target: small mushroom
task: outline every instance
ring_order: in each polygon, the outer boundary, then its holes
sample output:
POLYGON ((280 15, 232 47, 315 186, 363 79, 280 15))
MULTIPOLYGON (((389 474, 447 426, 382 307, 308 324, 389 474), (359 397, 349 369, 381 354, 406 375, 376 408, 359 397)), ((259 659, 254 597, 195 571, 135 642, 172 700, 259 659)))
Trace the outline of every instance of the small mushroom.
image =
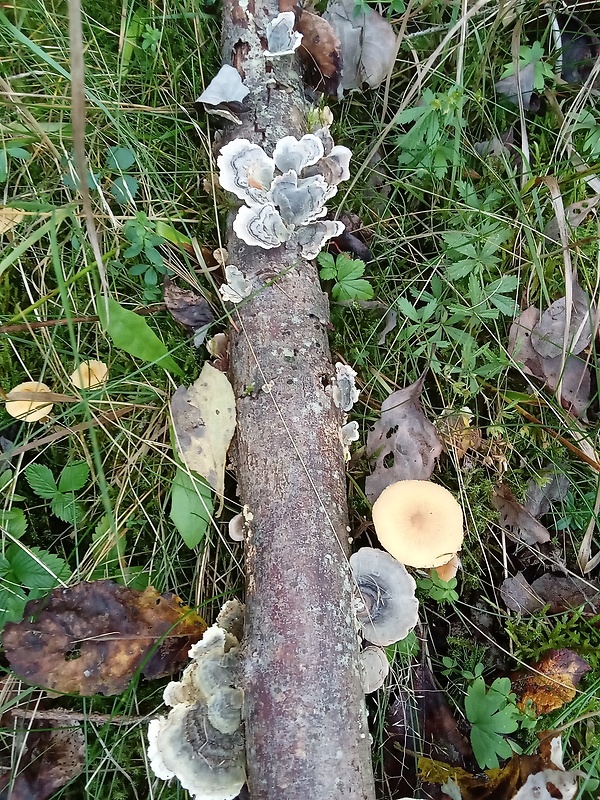
POLYGON ((418 618, 418 602, 415 596, 416 584, 403 565, 386 552, 372 548, 363 547, 351 556, 350 564, 356 585, 356 598, 355 609, 358 621, 361 626, 363 638, 375 645, 387 646, 403 639, 416 625, 418 618))
POLYGON ((401 563, 414 567, 427 568, 442 566, 461 548, 464 536, 462 508, 452 494, 442 486, 423 480, 402 480, 394 483, 385 488, 374 504, 372 510, 374 527, 378 538, 383 547, 401 563))
POLYGON ((248 110, 244 102, 249 93, 249 89, 243 84, 240 74, 234 67, 226 64, 222 67, 201 95, 196 100, 196 104, 202 104, 207 113, 223 117, 237 124, 241 124, 238 114, 248 110))
POLYGON ((47 400, 39 399, 39 393, 50 393, 51 389, 45 384, 41 382, 30 382, 32 381, 19 384, 9 391, 6 396, 6 410, 9 415, 20 420, 27 422, 35 422, 40 420, 49 415, 53 407, 53 403, 49 403, 47 400), (31 395, 31 399, 27 399, 27 395, 31 395))
POLYGON ((385 651, 378 647, 372 646, 368 646, 361 651, 359 655, 359 661, 364 694, 369 694, 377 690, 382 687, 389 673, 389 663, 385 651))
POLYGON ((298 241, 301 246, 302 255, 305 259, 310 260, 316 258, 327 241, 341 235, 345 228, 344 224, 338 221, 321 220, 299 228, 296 233, 298 241))
POLYGON ((329 187, 322 175, 318 175, 303 179, 299 179, 295 171, 291 170, 274 179, 269 195, 271 200, 279 209, 280 216, 285 224, 289 226, 303 226, 315 221, 326 214, 327 210, 324 205, 327 199, 332 196, 331 191, 336 187, 329 187))
POLYGON ((278 247, 290 237, 291 233, 284 223, 279 213, 273 204, 267 202, 263 205, 243 206, 239 209, 233 224, 233 229, 239 239, 251 246, 258 246, 264 249, 270 249, 278 247))
POLYGON ((292 136, 285 136, 277 142, 273 154, 274 165, 283 173, 293 170, 299 175, 304 168, 314 165, 324 156, 324 145, 322 139, 314 134, 306 134, 299 140, 292 136))
POLYGON ((275 167, 273 160, 269 158, 262 148, 246 139, 241 138, 232 140, 222 148, 217 159, 217 163, 220 171, 219 180, 221 186, 246 202, 261 204, 267 202, 267 193, 272 183, 275 167))
POLYGON ((72 373, 69 379, 74 386, 79 389, 93 389, 99 387, 107 381, 108 375, 108 366, 103 362, 95 360, 89 360, 81 363, 77 369, 72 373))
POLYGON ((288 55, 292 55, 300 45, 302 40, 302 34, 294 31, 295 21, 295 13, 292 11, 280 12, 273 20, 268 23, 266 28, 267 44, 267 50, 265 50, 265 56, 272 58, 288 55))
POLYGON ((230 539, 237 542, 243 542, 245 538, 245 521, 243 515, 240 513, 231 518, 228 524, 228 531, 230 539))
POLYGON ((430 572, 435 572, 440 580, 447 582, 455 577, 461 564, 458 554, 454 554, 452 558, 446 563, 431 569, 430 572))

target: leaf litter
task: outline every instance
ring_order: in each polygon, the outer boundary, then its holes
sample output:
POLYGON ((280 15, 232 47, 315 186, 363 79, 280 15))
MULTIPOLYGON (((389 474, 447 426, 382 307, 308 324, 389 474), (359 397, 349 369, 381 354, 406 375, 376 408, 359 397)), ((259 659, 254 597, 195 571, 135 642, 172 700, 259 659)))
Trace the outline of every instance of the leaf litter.
POLYGON ((119 585, 110 580, 81 583, 69 588, 58 588, 45 597, 27 602, 24 621, 5 625, 3 636, 5 654, 14 672, 27 683, 44 687, 57 692, 86 696, 121 694, 139 670, 148 680, 171 674, 186 664, 189 647, 200 639, 207 624, 174 594, 160 594, 152 587, 140 591, 119 585))
POLYGON ((371 474, 367 476, 365 483, 365 493, 372 504, 385 488, 396 481, 409 479, 428 480, 433 472, 437 459, 443 450, 434 425, 425 417, 420 401, 426 373, 414 383, 391 394, 382 404, 380 417, 368 434, 366 448, 367 457, 374 463, 371 474))

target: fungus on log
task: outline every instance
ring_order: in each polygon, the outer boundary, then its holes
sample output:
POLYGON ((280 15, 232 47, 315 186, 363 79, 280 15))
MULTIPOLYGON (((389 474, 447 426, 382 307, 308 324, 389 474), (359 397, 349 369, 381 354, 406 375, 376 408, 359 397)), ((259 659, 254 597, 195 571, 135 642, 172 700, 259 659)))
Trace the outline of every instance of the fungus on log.
MULTIPOLYGON (((332 401, 331 386, 334 376, 327 339, 329 308, 314 264, 307 261, 341 225, 322 220, 307 224, 288 237, 282 232, 271 197, 270 206, 247 206, 253 221, 252 236, 259 236, 257 214, 267 208, 269 232, 285 244, 250 246, 233 231, 231 214, 227 247, 232 263, 238 265, 253 288, 249 297, 232 309, 231 374, 237 405, 238 424, 235 457, 240 499, 253 516, 246 528, 246 616, 243 657, 248 788, 252 800, 304 800, 309 797, 331 800, 374 800, 374 785, 352 600, 352 579, 348 564, 348 532, 343 448, 338 435, 344 412, 332 401)), ((271 159, 278 142, 277 158, 287 170, 298 161, 313 162, 313 157, 291 152, 289 135, 301 140, 306 131, 306 108, 296 55, 265 58, 267 24, 279 15, 277 0, 224 0, 224 61, 237 68, 250 92, 246 100, 250 108, 230 136, 261 146, 271 159)), ((343 151, 339 163, 347 167, 343 151)))

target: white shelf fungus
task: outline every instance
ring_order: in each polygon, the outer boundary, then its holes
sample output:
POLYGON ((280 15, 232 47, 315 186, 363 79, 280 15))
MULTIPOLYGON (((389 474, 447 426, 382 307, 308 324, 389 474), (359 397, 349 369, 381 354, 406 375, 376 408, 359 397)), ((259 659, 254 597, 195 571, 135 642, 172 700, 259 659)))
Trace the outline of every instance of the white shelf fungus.
POLYGON ((384 489, 374 504, 372 511, 374 527, 378 538, 383 547, 402 563, 419 568, 437 567, 447 563, 461 548, 464 536, 462 508, 452 494, 442 486, 423 480, 402 480, 394 483, 384 489))
POLYGON ((283 173, 292 170, 299 174, 307 167, 315 165, 324 155, 324 148, 322 140, 314 134, 306 134, 299 140, 292 136, 287 136, 278 141, 274 149, 273 158, 276 168, 283 173))
POLYGON ((385 651, 378 647, 372 646, 368 646, 361 651, 359 655, 359 664, 364 693, 369 694, 376 691, 383 686, 389 673, 389 663, 385 651))
POLYGON ((336 194, 338 184, 350 177, 349 166, 352 151, 342 146, 334 146, 328 128, 322 128, 314 134, 307 134, 299 140, 292 136, 285 137, 276 144, 272 159, 257 145, 245 139, 236 139, 224 146, 217 160, 220 185, 246 203, 238 211, 232 227, 236 235, 248 245, 269 249, 277 248, 283 243, 300 248, 303 258, 314 259, 328 240, 341 234, 345 228, 342 222, 320 219, 327 214, 326 201, 336 194))
MULTIPOLYGON (((189 654, 192 662, 185 670, 180 681, 169 683, 164 692, 164 702, 172 707, 168 716, 151 720, 148 730, 148 755, 153 772, 161 779, 166 780, 177 777, 183 787, 197 800, 233 800, 239 793, 246 780, 244 739, 242 729, 243 690, 235 685, 239 680, 239 640, 217 623, 206 631, 201 641, 191 647, 189 654)), ((225 617, 238 620, 240 604, 234 604, 225 617)))
POLYGON ((250 90, 244 85, 238 70, 229 65, 223 65, 215 77, 196 101, 204 106, 207 113, 223 117, 237 124, 241 124, 241 121, 237 115, 245 110, 244 101, 250 90))
POLYGON ((351 556, 350 563, 357 592, 355 608, 357 618, 362 630, 362 636, 370 643, 384 647, 404 639, 418 622, 418 602, 415 596, 416 584, 403 565, 386 552, 372 548, 363 547, 351 556))
POLYGON ((267 50, 265 50, 265 56, 272 58, 280 57, 293 54, 300 45, 302 40, 302 34, 294 31, 295 21, 295 15, 293 11, 280 12, 273 20, 268 23, 266 28, 267 44, 267 50))
POLYGON ((355 380, 357 373, 350 366, 337 361, 335 367, 336 375, 332 383, 332 397, 334 404, 344 412, 349 412, 359 397, 360 393, 355 384, 355 380))
POLYGON ((28 381, 20 384, 16 386, 7 393, 6 398, 6 411, 10 416, 29 423, 38 421, 49 415, 53 408, 53 404, 38 397, 42 393, 50 393, 51 389, 45 383, 28 381))
POLYGON ((252 285, 235 265, 227 265, 225 269, 226 282, 219 287, 219 291, 224 301, 228 301, 237 304, 241 302, 252 293, 252 285))

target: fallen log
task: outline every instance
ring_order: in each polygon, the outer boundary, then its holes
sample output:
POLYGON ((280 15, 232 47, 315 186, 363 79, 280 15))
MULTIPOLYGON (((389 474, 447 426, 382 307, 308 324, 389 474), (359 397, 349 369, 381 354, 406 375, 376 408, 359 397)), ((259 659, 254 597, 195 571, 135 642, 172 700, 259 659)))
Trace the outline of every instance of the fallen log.
MULTIPOLYGON (((285 246, 267 250, 246 245, 232 232, 230 221, 227 243, 229 262, 237 265, 252 286, 252 296, 232 312, 231 373, 237 408, 235 460, 240 498, 247 519, 246 562, 246 612, 244 652, 246 746, 249 796, 254 800, 374 800, 374 786, 365 706, 358 661, 359 648, 352 604, 352 583, 347 558, 349 546, 344 461, 339 435, 342 413, 332 401, 331 389, 334 373, 327 338, 329 310, 314 263, 301 258, 299 247, 285 246)), ((288 56, 270 61, 264 58, 266 24, 279 13, 277 0, 258 5, 252 0, 224 0, 224 63, 235 66, 249 91, 249 110, 227 138, 247 138, 271 155, 277 141, 290 134, 299 138, 306 130, 306 104, 296 56, 288 56)))

